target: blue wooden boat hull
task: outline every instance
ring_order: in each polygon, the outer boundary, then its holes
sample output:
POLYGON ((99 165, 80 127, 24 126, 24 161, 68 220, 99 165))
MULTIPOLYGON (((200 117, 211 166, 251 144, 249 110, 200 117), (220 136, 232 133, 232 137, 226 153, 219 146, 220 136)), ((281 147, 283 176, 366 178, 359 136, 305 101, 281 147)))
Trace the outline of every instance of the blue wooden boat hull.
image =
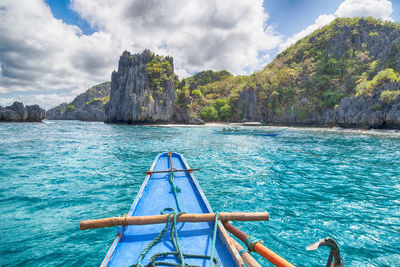
MULTIPOLYGON (((156 224, 152 225, 141 225, 119 226, 117 235, 106 256, 101 266, 128 266, 137 263, 139 256, 143 250, 162 230, 165 224, 156 224)), ((129 211, 128 216, 159 215, 164 208, 170 207, 178 211, 175 199, 171 190, 171 186, 169 182, 169 173, 154 173, 151 175, 147 175, 129 211)), ((214 222, 206 222, 202 223, 177 223, 180 247, 183 253, 190 254, 210 255, 211 251, 214 222)), ((178 197, 182 211, 189 213, 211 213, 212 210, 193 173, 183 172, 175 172, 175 183, 182 191, 178 193, 178 197)), ((218 259, 220 266, 243 266, 239 259, 238 254, 229 244, 227 235, 223 227, 219 224, 214 256, 218 259)), ((143 265, 148 264, 150 257, 157 253, 174 251, 169 233, 166 233, 160 243, 153 247, 142 261, 143 265)), ((170 169, 169 157, 168 153, 164 153, 157 156, 154 161, 150 171, 161 171, 170 169)), ((175 169, 190 169, 184 158, 179 153, 172 153, 172 164, 175 169)), ((209 259, 203 259, 185 258, 185 263, 192 265, 203 266, 209 266, 209 259)), ((169 256, 166 261, 177 263, 179 261, 169 256)))

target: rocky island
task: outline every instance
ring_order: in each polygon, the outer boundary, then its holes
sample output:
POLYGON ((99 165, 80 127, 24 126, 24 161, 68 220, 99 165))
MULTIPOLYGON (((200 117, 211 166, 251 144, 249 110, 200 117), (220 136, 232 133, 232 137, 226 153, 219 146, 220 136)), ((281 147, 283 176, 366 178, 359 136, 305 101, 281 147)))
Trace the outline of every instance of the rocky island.
POLYGON ((45 117, 45 110, 41 108, 37 105, 30 105, 24 106, 24 104, 20 102, 14 102, 11 106, 7 106, 4 108, 0 105, 0 122, 41 122, 45 117))
POLYGON ((400 24, 369 18, 337 18, 330 24, 302 39, 278 55, 274 60, 261 70, 246 76, 235 76, 226 71, 203 71, 181 80, 174 74, 173 58, 168 56, 159 56, 146 49, 140 54, 132 54, 126 51, 121 55, 117 70, 112 73, 110 91, 90 99, 86 95, 83 100, 61 105, 48 111, 47 116, 50 120, 60 118, 88 120, 104 120, 110 123, 169 123, 200 124, 206 121, 225 121, 236 122, 244 119, 264 122, 269 125, 332 126, 363 128, 400 128, 400 24), (87 109, 85 105, 89 102, 100 97, 105 101, 97 101, 99 109, 87 109), (96 111, 105 110, 100 117, 96 111))
POLYGON ((53 120, 71 120, 94 121, 104 121, 106 118, 104 110, 105 104, 109 102, 110 96, 110 82, 104 82, 89 89, 85 92, 77 96, 72 102, 68 103, 63 103, 46 111, 46 119, 53 120))

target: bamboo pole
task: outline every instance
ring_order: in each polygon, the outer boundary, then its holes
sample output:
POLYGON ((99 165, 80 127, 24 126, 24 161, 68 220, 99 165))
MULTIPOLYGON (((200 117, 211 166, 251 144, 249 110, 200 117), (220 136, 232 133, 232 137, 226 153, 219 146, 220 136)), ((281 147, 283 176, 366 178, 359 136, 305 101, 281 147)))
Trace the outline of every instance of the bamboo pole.
MULTIPOLYGON (((248 251, 246 251, 240 254, 240 255, 248 267, 261 267, 261 266, 251 255, 248 251)), ((238 252, 243 251, 244 249, 237 241, 230 237, 230 240, 238 252)))
MULTIPOLYGON (((173 169, 173 172, 183 172, 187 171, 188 172, 197 171, 201 170, 198 168, 196 169, 173 169)), ((169 170, 157 171, 149 171, 143 173, 145 174, 162 173, 164 173, 172 172, 171 169, 167 169, 169 170)))
MULTIPOLYGON (((163 215, 143 216, 136 216, 114 217, 94 220, 80 221, 80 229, 83 230, 91 229, 108 227, 122 225, 137 225, 154 224, 158 224, 167 222, 168 214, 163 215)), ((219 221, 267 221, 269 218, 269 214, 266 212, 256 212, 252 213, 238 212, 219 212, 219 221)), ((177 218, 177 222, 206 222, 215 221, 215 213, 205 213, 203 214, 182 214, 177 218)), ((170 220, 172 221, 174 215, 171 215, 170 220)))
MULTIPOLYGON (((259 242, 254 245, 254 250, 266 259, 272 263, 276 266, 281 267, 294 267, 294 265, 290 263, 280 256, 259 242)), ((242 231, 231 224, 227 222, 223 222, 223 224, 226 230, 227 230, 243 242, 245 242, 246 239, 248 235, 243 232, 242 231)))

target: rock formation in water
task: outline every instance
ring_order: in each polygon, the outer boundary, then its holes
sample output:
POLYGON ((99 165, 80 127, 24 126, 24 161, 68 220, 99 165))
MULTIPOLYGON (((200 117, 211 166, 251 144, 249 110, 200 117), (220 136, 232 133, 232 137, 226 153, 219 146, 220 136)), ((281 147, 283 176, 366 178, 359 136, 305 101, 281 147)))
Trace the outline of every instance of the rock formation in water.
POLYGON ((23 103, 19 102, 15 102, 10 106, 6 106, 4 109, 1 105, 0 108, 0 122, 41 122, 45 117, 45 110, 41 108, 37 105, 32 105, 24 106, 23 103))
POLYGON ((174 73, 173 58, 154 55, 151 51, 146 49, 140 54, 133 55, 126 51, 121 55, 118 66, 118 70, 112 73, 110 101, 106 108, 106 122, 113 123, 126 123, 130 124, 147 123, 167 123, 172 121, 176 95, 175 94, 177 77, 174 73))
POLYGON ((258 88, 258 97, 261 103, 259 116, 269 123, 291 125, 313 125, 317 126, 334 125, 346 127, 381 128, 400 128, 399 121, 391 117, 396 108, 396 101, 383 102, 380 96, 382 91, 391 91, 392 98, 398 89, 396 77, 379 85, 370 85, 375 88, 364 94, 360 95, 360 86, 375 77, 391 71, 400 72, 400 24, 382 21, 371 18, 339 18, 328 25, 303 38, 283 52, 261 72, 256 75, 255 80, 260 81, 265 78, 264 86, 258 88))
POLYGON ((205 111, 203 115, 215 120, 223 120, 215 104, 222 99, 226 100, 231 109, 230 121, 255 120, 277 125, 296 125, 319 126, 336 125, 348 127, 379 128, 400 128, 397 109, 399 88, 396 82, 400 72, 400 24, 370 18, 339 18, 297 42, 281 53, 263 69, 248 76, 225 76, 218 80, 203 84, 193 91, 189 89, 185 99, 179 101, 189 104, 194 92, 202 98, 201 102, 196 103, 196 108, 205 111), (374 84, 374 90, 369 90, 364 94, 359 93, 361 85, 384 73, 395 72, 390 80, 378 85, 374 84), (388 88, 379 90, 380 86, 388 88))
POLYGON ((342 127, 363 128, 398 128, 400 125, 400 81, 395 82, 386 82, 375 88, 368 94, 343 98, 335 109, 324 114, 324 118, 327 125, 338 125, 342 127))
MULTIPOLYGON (((400 90, 398 84, 400 77, 400 24, 370 18, 339 18, 295 43, 281 53, 263 69, 247 76, 234 76, 226 71, 202 71, 179 82, 174 72, 172 57, 157 56, 148 50, 140 54, 133 55, 125 51, 120 58, 118 68, 112 75, 110 101, 106 107, 106 121, 114 123, 180 123, 201 124, 205 121, 230 121, 255 120, 274 125, 340 126, 347 127, 380 128, 400 128, 398 106, 400 90)), ((78 119, 73 111, 76 105, 64 104, 58 107, 63 118, 78 119)), ((47 113, 54 117, 57 111, 47 113)))
POLYGON ((106 118, 104 110, 105 106, 108 102, 110 98, 110 82, 104 82, 93 87, 89 89, 85 92, 77 96, 72 102, 68 103, 63 103, 46 111, 46 119, 53 120, 71 120, 94 121, 104 121, 106 118))

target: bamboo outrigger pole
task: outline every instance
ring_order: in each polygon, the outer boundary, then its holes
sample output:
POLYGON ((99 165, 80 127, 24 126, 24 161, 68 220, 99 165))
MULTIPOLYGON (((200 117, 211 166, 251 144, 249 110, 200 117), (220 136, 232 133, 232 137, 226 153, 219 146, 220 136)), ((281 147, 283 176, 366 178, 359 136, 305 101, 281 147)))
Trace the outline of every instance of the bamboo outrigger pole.
MULTIPOLYGON (((115 226, 122 225, 134 225, 157 224, 163 223, 167 222, 168 216, 170 216, 170 220, 173 221, 173 215, 163 214, 164 215, 142 216, 135 216, 113 217, 101 219, 94 220, 80 221, 80 229, 83 230, 115 226)), ((255 212, 251 213, 241 212, 220 212, 218 220, 223 221, 267 221, 269 218, 269 214, 266 212, 255 212)), ((203 214, 182 214, 177 218, 177 222, 208 222, 215 221, 216 213, 205 213, 203 214)))
POLYGON ((195 169, 172 169, 171 171, 171 169, 160 171, 150 171, 144 172, 144 174, 148 174, 161 173, 178 172, 187 172, 198 171, 201 169, 197 168, 195 169))
POLYGON ((230 240, 240 255, 241 257, 248 267, 261 267, 261 265, 252 257, 250 253, 246 250, 235 240, 231 237, 230 236, 230 240))
MULTIPOLYGON (((254 250, 266 259, 272 263, 276 266, 281 267, 294 267, 294 265, 290 263, 286 260, 271 250, 266 247, 262 244, 262 243, 258 242, 254 245, 254 250)), ((225 229, 231 233, 243 242, 245 242, 245 240, 249 236, 228 222, 223 222, 225 229)))

